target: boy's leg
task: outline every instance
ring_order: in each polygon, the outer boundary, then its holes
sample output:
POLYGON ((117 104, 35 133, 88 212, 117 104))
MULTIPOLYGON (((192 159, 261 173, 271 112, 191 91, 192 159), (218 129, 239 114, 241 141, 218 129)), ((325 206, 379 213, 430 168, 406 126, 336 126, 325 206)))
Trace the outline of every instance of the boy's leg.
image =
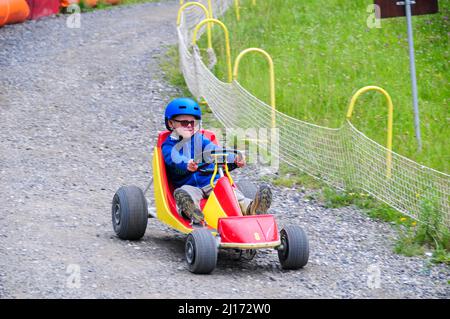
MULTIPOLYGON (((272 200, 272 193, 270 187, 264 184, 259 187, 254 199, 253 200, 246 198, 242 192, 237 188, 234 189, 235 193, 243 215, 250 215, 265 214, 270 207, 272 200)), ((212 186, 208 185, 201 189, 205 197, 208 197, 212 190, 212 186)))
POLYGON ((203 193, 201 189, 193 186, 187 185, 183 185, 182 187, 178 188, 174 191, 174 195, 179 213, 184 217, 191 219, 195 222, 199 223, 199 222, 203 221, 204 217, 199 205, 200 201, 203 197, 203 193))
POLYGON ((244 195, 239 189, 235 188, 235 192, 240 208, 243 215, 247 215, 246 213, 248 209, 252 202, 252 200, 250 199, 245 197, 244 195))
MULTIPOLYGON (((249 205, 251 204, 252 200, 245 197, 243 193, 236 188, 234 189, 240 208, 243 213, 247 211, 249 205)), ((202 190, 204 194, 205 198, 207 198, 209 196, 213 189, 212 188, 210 185, 208 185, 204 187, 203 186, 202 190)))

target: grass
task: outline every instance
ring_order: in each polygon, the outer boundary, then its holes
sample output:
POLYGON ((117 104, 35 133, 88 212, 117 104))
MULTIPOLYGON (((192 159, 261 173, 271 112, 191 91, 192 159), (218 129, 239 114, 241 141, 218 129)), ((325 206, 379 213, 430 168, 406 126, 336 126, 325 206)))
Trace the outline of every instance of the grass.
POLYGON ((277 176, 267 176, 263 177, 263 180, 270 181, 273 185, 292 188, 293 187, 303 187, 314 190, 320 190, 325 184, 321 181, 312 177, 306 173, 300 172, 296 169, 290 166, 283 163, 280 163, 278 174, 277 176))
POLYGON ((330 208, 335 208, 346 207, 352 205, 357 207, 371 218, 389 223, 396 228, 398 235, 394 247, 394 252, 408 257, 415 256, 423 256, 425 252, 432 251, 432 256, 431 261, 435 263, 442 263, 450 265, 450 231, 443 224, 441 220, 442 216, 436 208, 434 203, 426 200, 422 202, 419 219, 423 222, 419 223, 409 217, 404 215, 386 204, 374 198, 368 194, 352 190, 341 191, 330 187, 324 183, 313 178, 303 173, 299 173, 288 166, 282 165, 277 177, 265 177, 264 180, 269 181, 275 185, 287 187, 302 187, 315 190, 316 191, 306 196, 308 199, 322 202, 325 207, 330 208))
MULTIPOLYGON (((254 8, 249 0, 242 0, 241 22, 237 23, 233 10, 229 10, 222 20, 230 29, 232 54, 234 59, 241 50, 251 47, 259 47, 270 53, 274 60, 276 77, 277 107, 281 111, 302 120, 329 127, 340 127, 343 123, 350 98, 357 89, 367 85, 378 85, 390 92, 394 103, 394 151, 425 165, 450 174, 450 155, 448 141, 450 135, 449 88, 449 44, 448 40, 449 20, 449 1, 440 1, 440 14, 413 17, 423 150, 420 154, 416 149, 409 68, 408 45, 406 34, 406 23, 404 18, 382 20, 382 28, 369 29, 366 22, 369 16, 366 10, 372 0, 345 1, 341 0, 286 0, 282 2, 275 0, 258 1, 254 8)), ((361 97, 356 106, 352 121, 354 125, 372 139, 385 146, 386 138, 387 110, 384 98, 379 93, 368 93, 361 97)), ((240 66, 239 82, 252 93, 264 101, 269 101, 267 65, 261 57, 245 57, 240 66)), ((219 78, 225 80, 224 48, 221 30, 214 28, 213 41, 219 62, 214 71, 219 78)), ((204 37, 200 43, 201 48, 207 47, 204 37)))
POLYGON ((165 75, 165 79, 172 85, 178 88, 182 91, 182 95, 186 97, 192 97, 192 96, 187 86, 183 75, 179 67, 180 63, 178 51, 178 45, 174 45, 167 48, 166 54, 162 58, 160 62, 161 69, 162 69, 165 75))
POLYGON ((327 208, 336 208, 345 206, 354 205, 362 210, 370 217, 376 219, 391 223, 397 228, 399 236, 395 243, 394 252, 410 257, 413 256, 422 255, 427 251, 432 251, 432 262, 450 264, 450 231, 443 224, 441 220, 442 216, 431 201, 423 201, 419 218, 422 222, 418 223, 414 220, 404 215, 392 208, 366 194, 348 191, 340 192, 326 186, 323 190, 321 199, 327 208))
POLYGON ((117 6, 127 5, 131 5, 140 3, 153 2, 162 2, 159 0, 122 0, 120 4, 116 5, 113 5, 107 4, 99 0, 96 6, 94 7, 89 7, 84 4, 83 0, 79 0, 79 7, 80 5, 81 12, 88 12, 92 11, 97 10, 111 9, 117 6))

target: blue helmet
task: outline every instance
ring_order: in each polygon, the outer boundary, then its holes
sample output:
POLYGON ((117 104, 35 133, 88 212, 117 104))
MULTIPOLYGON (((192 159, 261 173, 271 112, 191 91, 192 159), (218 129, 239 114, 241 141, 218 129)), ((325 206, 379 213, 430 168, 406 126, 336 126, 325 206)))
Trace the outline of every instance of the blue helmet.
POLYGON ((197 102, 190 98, 178 98, 171 101, 167 106, 165 110, 165 123, 167 130, 171 130, 168 124, 169 120, 178 115, 193 115, 196 119, 201 120, 201 111, 200 107, 197 102))

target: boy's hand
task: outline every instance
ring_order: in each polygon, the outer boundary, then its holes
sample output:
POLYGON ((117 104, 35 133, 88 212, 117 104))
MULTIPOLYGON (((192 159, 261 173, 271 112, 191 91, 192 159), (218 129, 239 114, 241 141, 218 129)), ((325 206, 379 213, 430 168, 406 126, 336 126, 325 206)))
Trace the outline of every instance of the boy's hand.
POLYGON ((235 159, 235 164, 240 168, 246 165, 246 163, 244 155, 237 155, 235 159))
POLYGON ((193 172, 197 171, 198 167, 198 164, 192 159, 188 161, 187 167, 188 171, 193 172))

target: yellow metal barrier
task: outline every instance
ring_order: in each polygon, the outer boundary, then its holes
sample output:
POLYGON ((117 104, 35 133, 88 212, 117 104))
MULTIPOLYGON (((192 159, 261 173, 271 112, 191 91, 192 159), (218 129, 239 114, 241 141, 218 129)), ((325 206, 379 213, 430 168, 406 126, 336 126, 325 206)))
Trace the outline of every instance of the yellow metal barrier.
MULTIPOLYGON (((192 6, 196 6, 200 8, 204 11, 206 19, 210 18, 212 17, 212 13, 208 11, 206 7, 202 4, 198 2, 189 2, 183 5, 182 5, 178 11, 177 24, 179 26, 181 22, 181 15, 183 11, 187 8, 192 6)), ((210 22, 209 24, 208 22, 207 30, 208 44, 208 48, 211 49, 212 47, 211 25, 210 22)), ((185 0, 181 0, 180 3, 184 1, 185 0)))
POLYGON ((240 21, 240 2, 239 0, 235 0, 234 2, 235 4, 235 8, 237 21, 240 21))
POLYGON ((239 67, 241 59, 248 53, 252 52, 256 52, 261 54, 265 57, 267 61, 269 66, 270 84, 270 104, 272 107, 272 127, 276 127, 276 117, 275 119, 276 111, 275 113, 276 108, 275 85, 275 81, 274 64, 272 59, 270 55, 265 51, 261 49, 257 48, 248 48, 241 52, 237 57, 234 64, 233 76, 234 80, 237 80, 238 76, 239 67))
POLYGON ((230 42, 229 37, 229 33, 227 27, 220 21, 219 20, 210 18, 211 19, 206 19, 200 22, 195 28, 193 34, 193 42, 192 42, 195 47, 197 39, 197 34, 199 30, 204 24, 209 23, 215 23, 219 25, 223 29, 225 37, 226 54, 227 64, 228 82, 231 83, 232 81, 232 74, 231 55, 230 42))
MULTIPOLYGON (((212 17, 213 19, 213 14, 212 1, 210 0, 208 0, 208 7, 211 19, 212 17)), ((180 0, 180 5, 183 5, 184 4, 184 0, 180 0)))
POLYGON ((389 94, 383 89, 379 87, 375 86, 367 86, 357 91, 353 96, 350 103, 346 117, 349 122, 351 119, 355 104, 358 98, 364 93, 371 91, 377 91, 383 94, 386 98, 388 105, 388 125, 387 140, 387 144, 386 148, 388 149, 386 161, 387 163, 387 176, 391 177, 392 150, 393 126, 393 105, 392 100, 389 94))

